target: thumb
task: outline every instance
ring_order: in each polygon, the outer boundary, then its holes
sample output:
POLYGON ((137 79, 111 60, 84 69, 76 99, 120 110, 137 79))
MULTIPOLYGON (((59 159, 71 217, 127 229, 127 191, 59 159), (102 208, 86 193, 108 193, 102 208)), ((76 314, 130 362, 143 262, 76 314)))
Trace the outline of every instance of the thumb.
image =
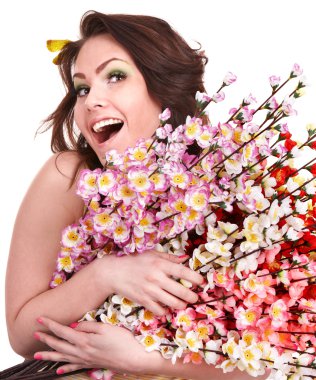
POLYGON ((78 323, 74 323, 69 326, 71 327, 77 331, 83 332, 90 333, 100 334, 101 332, 104 328, 104 323, 100 322, 90 321, 85 321, 78 323))
POLYGON ((188 255, 184 255, 178 256, 171 254, 163 252, 160 252, 156 251, 155 254, 165 259, 175 263, 181 263, 187 260, 190 256, 188 255))

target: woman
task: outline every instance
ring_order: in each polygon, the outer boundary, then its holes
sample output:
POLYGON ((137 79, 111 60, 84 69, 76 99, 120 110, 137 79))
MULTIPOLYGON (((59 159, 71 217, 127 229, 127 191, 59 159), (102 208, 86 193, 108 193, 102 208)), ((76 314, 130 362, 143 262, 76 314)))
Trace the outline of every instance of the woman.
POLYGON ((173 126, 183 123, 187 114, 193 113, 195 105, 195 92, 204 90, 202 79, 206 58, 193 49, 163 20, 146 16, 108 15, 90 11, 81 19, 81 40, 67 43, 57 59, 67 93, 57 109, 47 120, 53 129, 51 146, 55 155, 47 162, 34 180, 22 203, 15 225, 7 271, 6 305, 9 336, 12 348, 23 357, 68 362, 56 372, 60 374, 83 368, 109 368, 121 373, 151 374, 153 379, 155 374, 200 379, 234 377, 240 379, 240 374, 227 375, 206 365, 175 364, 163 359, 158 352, 146 353, 130 332, 122 328, 84 321, 74 328, 66 327, 81 318, 84 313, 99 306, 108 296, 114 293, 122 295, 142 305, 159 316, 165 313, 164 305, 178 309, 197 301, 197 295, 174 280, 180 277, 195 284, 202 284, 203 277, 180 264, 185 258, 175 258, 162 253, 151 251, 141 255, 131 255, 124 257, 107 256, 94 261, 60 286, 50 290, 48 285, 55 266, 62 228, 81 218, 84 204, 76 194, 76 174, 84 167, 95 168, 104 164, 104 153, 112 148, 122 152, 141 138, 149 138, 158 126, 158 116, 166 106, 171 108, 173 126))

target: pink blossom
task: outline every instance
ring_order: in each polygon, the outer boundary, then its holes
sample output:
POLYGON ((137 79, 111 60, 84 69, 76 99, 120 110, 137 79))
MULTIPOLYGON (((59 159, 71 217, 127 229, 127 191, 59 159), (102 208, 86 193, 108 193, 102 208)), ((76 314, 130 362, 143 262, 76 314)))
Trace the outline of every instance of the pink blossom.
POLYGON ((245 329, 249 327, 255 327, 257 322, 261 315, 262 311, 263 310, 259 307, 253 307, 246 309, 245 309, 241 306, 239 306, 234 312, 234 316, 236 319, 236 324, 237 328, 241 330, 245 329))
POLYGON ((293 107, 293 100, 287 97, 286 97, 282 103, 282 107, 281 108, 285 115, 288 116, 292 116, 297 114, 297 112, 293 107))
POLYGON ((279 299, 270 306, 269 315, 271 319, 271 326, 275 328, 278 328, 282 326, 289 318, 289 313, 287 312, 288 308, 285 302, 281 299, 279 299))
POLYGON ((171 115, 171 112, 169 108, 167 108, 159 115, 159 119, 163 122, 168 121, 166 120, 170 119, 171 115))
POLYGON ((279 106, 279 105, 275 97, 271 97, 273 98, 269 99, 265 106, 267 108, 271 110, 274 110, 278 108, 279 106))
POLYGON ((195 325, 195 321, 196 313, 193 308, 187 308, 187 309, 179 311, 177 311, 175 316, 173 318, 173 322, 176 326, 181 327, 182 327, 183 331, 189 331, 193 329, 195 325))
POLYGON ((205 93, 202 93, 198 91, 197 90, 195 98, 197 101, 198 102, 202 103, 206 102, 210 102, 211 98, 210 96, 205 93))
POLYGON ((216 103, 218 103, 224 100, 225 98, 225 93, 223 91, 219 91, 221 92, 216 93, 212 96, 212 100, 216 103))
POLYGON ((303 70, 296 62, 293 66, 291 73, 291 77, 295 77, 301 75, 303 72, 303 70))
POLYGON ((165 124, 165 125, 158 128, 157 127, 156 134, 158 138, 163 139, 167 138, 171 133, 173 129, 171 124, 165 124))
POLYGON ((282 79, 278 76, 273 75, 269 77, 269 81, 272 88, 275 89, 279 86, 281 80, 282 79))
POLYGON ((243 104, 246 105, 250 105, 257 102, 256 98, 250 93, 251 94, 247 95, 249 96, 243 99, 243 104))
POLYGON ((225 76, 223 80, 223 84, 227 86, 228 86, 236 81, 237 78, 238 77, 231 72, 228 72, 225 76))

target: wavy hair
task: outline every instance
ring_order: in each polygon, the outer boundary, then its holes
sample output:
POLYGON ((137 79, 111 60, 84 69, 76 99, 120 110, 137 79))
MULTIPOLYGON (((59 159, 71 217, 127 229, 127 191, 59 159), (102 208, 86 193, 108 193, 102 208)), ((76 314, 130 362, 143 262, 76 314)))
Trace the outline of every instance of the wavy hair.
POLYGON ((87 145, 82 134, 77 134, 74 128, 74 108, 76 101, 76 96, 73 85, 72 74, 72 68, 83 44, 91 37, 108 33, 128 51, 145 80, 149 93, 162 104, 162 109, 169 107, 173 116, 169 122, 174 126, 183 124, 188 113, 193 115, 195 110, 195 95, 197 91, 205 92, 203 81, 204 69, 208 59, 199 48, 193 49, 187 43, 166 21, 156 17, 140 15, 114 14, 105 14, 94 11, 89 11, 81 18, 80 29, 81 39, 67 43, 58 56, 58 63, 60 74, 66 90, 66 94, 57 108, 43 123, 44 130, 52 128, 51 148, 53 152, 75 151, 79 153, 83 162, 91 169, 98 167, 100 163, 95 153, 89 145, 87 145))

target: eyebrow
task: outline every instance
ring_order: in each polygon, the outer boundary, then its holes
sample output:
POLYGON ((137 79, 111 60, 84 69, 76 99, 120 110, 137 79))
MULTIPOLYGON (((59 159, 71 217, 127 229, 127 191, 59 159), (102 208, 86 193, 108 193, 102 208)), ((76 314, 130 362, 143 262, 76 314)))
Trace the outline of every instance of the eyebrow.
MULTIPOLYGON (((110 59, 105 61, 98 66, 95 71, 96 73, 97 74, 98 74, 111 62, 115 60, 121 61, 127 63, 129 63, 128 62, 124 60, 119 58, 114 57, 110 59)), ((73 75, 73 81, 75 77, 76 78, 86 79, 84 78, 86 78, 84 74, 79 72, 73 75)))

